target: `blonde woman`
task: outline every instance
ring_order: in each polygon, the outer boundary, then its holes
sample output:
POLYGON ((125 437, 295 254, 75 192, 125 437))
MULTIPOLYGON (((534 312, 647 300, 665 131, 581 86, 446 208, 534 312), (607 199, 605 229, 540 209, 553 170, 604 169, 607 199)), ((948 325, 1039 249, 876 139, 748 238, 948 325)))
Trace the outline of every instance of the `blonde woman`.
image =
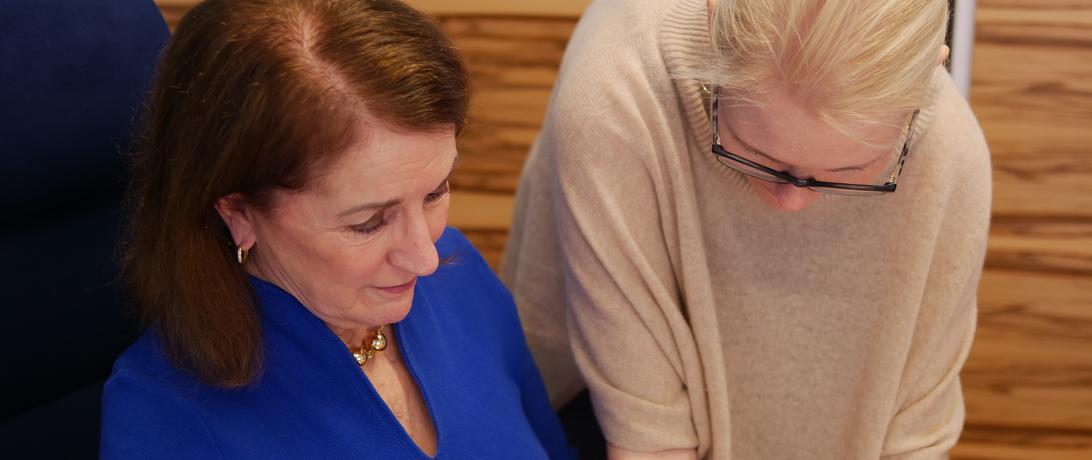
POLYGON ((599 0, 590 6, 570 42, 540 138, 525 167, 504 271, 554 403, 559 405, 587 385, 612 458, 824 459, 945 458, 961 432, 964 410, 959 375, 972 341, 990 208, 989 153, 976 120, 944 70, 947 5, 944 0, 642 0, 599 0))

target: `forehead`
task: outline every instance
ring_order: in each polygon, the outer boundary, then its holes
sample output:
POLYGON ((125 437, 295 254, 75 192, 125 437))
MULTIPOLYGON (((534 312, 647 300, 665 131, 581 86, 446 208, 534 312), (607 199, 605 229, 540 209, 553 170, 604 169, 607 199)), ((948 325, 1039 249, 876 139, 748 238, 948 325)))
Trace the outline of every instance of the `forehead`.
POLYGON ((318 182, 320 191, 327 196, 345 193, 368 197, 398 198, 421 187, 432 188, 448 174, 456 156, 455 133, 453 127, 433 132, 404 130, 377 124, 357 128, 354 139, 318 182))
POLYGON ((785 161, 798 161, 807 166, 842 166, 873 159, 878 155, 889 153, 898 139, 906 120, 898 113, 880 114, 874 119, 835 124, 821 118, 814 111, 783 91, 774 90, 742 97, 721 94, 719 104, 720 126, 751 146, 785 161))

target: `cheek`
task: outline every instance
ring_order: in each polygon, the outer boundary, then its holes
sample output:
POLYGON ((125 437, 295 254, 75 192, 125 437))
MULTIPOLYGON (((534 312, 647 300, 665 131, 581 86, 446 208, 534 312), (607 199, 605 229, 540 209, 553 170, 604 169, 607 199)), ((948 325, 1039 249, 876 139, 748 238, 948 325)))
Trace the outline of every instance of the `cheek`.
POLYGON ((306 272, 302 275, 314 278, 317 285, 326 285, 332 283, 351 291, 362 285, 367 285, 383 265, 385 254, 385 248, 381 245, 371 245, 357 246, 336 239, 320 247, 313 247, 311 256, 308 264, 297 264, 297 269, 306 272))
POLYGON ((359 248, 353 251, 344 251, 338 265, 342 268, 345 273, 350 274, 355 279, 359 281, 368 279, 383 266, 388 252, 386 247, 379 245, 369 246, 359 248))
POLYGON ((776 185, 770 182, 750 177, 746 177, 747 181, 752 188, 764 204, 773 208, 777 208, 780 206, 777 198, 775 189, 776 185))
POLYGON ((761 195, 771 197, 775 195, 775 190, 776 184, 770 182, 747 176, 746 178, 748 182, 755 191, 761 195))

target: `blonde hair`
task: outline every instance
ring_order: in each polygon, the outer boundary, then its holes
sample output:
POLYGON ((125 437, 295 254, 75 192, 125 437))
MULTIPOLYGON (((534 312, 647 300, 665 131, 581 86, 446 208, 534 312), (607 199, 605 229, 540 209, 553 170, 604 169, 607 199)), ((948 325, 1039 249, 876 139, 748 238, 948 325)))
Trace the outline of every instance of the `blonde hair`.
POLYGON ((716 0, 711 18, 712 54, 701 67, 699 79, 722 88, 722 92, 742 99, 774 89, 785 90, 819 118, 836 127, 848 122, 871 120, 877 114, 918 109, 926 103, 931 93, 931 79, 947 27, 948 5, 946 0, 716 0))

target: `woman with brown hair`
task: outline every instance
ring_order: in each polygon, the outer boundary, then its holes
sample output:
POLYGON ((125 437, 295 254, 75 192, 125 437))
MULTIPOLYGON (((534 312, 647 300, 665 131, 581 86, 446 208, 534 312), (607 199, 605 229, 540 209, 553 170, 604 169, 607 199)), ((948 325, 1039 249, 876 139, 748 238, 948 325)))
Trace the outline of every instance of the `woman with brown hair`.
POLYGON ((208 0, 184 17, 162 59, 133 166, 131 229, 125 254, 126 278, 149 330, 117 361, 103 398, 102 458, 560 458, 572 456, 527 349, 510 296, 463 236, 445 226, 450 197, 448 180, 457 160, 455 137, 465 123, 469 81, 458 55, 432 22, 396 0, 208 0))

